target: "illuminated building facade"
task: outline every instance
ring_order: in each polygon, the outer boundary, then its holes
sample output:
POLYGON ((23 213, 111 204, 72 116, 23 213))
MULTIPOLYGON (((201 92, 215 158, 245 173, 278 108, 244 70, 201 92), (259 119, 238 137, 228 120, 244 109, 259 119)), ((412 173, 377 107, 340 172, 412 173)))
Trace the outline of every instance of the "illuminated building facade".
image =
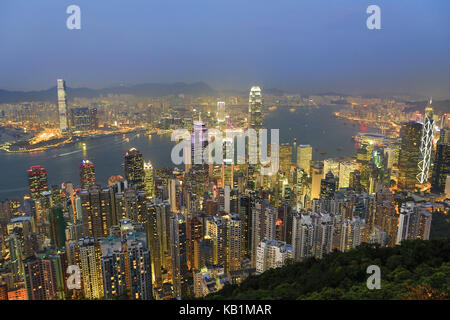
POLYGON ((422 124, 411 121, 410 122, 403 124, 401 130, 401 147, 399 155, 398 166, 399 172, 397 184, 399 188, 409 190, 414 188, 416 183, 416 177, 418 173, 418 168, 422 131, 422 124))
POLYGON ((285 264, 286 260, 292 258, 293 254, 292 247, 284 242, 276 240, 271 240, 263 239, 259 244, 257 249, 256 260, 256 273, 260 274, 269 269, 282 267, 285 264))
POLYGON ((91 185, 95 184, 96 180, 95 167, 94 163, 88 160, 84 160, 79 163, 80 170, 80 176, 81 188, 86 189, 91 185))
POLYGON ((65 81, 62 79, 57 79, 57 88, 58 104, 59 120, 60 130, 64 132, 68 130, 67 111, 67 103, 66 90, 65 81))
POLYGON ((97 185, 92 185, 87 189, 81 190, 79 194, 81 202, 84 231, 85 236, 89 236, 97 238, 106 237, 109 235, 113 217, 111 195, 108 189, 102 189, 97 185))
POLYGON ((225 122, 225 109, 226 105, 224 101, 218 101, 217 104, 217 120, 220 124, 221 123, 225 122))
POLYGON ((446 184, 446 180, 450 174, 450 128, 444 128, 446 129, 441 129, 439 142, 437 142, 436 149, 433 171, 432 178, 432 191, 439 193, 444 193, 446 184))
POLYGON ((309 176, 310 172, 310 166, 312 159, 312 146, 308 145, 299 145, 297 148, 297 167, 303 169, 309 176))
POLYGON ((39 198, 42 192, 47 191, 48 191, 48 185, 47 172, 43 167, 39 166, 33 166, 28 170, 27 171, 29 188, 30 194, 32 199, 36 199, 35 200, 39 198))
POLYGON ((147 198, 151 199, 155 196, 154 191, 155 186, 154 179, 154 169, 150 161, 146 162, 144 162, 144 168, 145 178, 144 182, 145 186, 145 190, 147 198))
POLYGON ((292 146, 289 144, 281 144, 279 147, 279 158, 280 170, 284 172, 285 176, 285 177, 289 177, 290 167, 291 169, 292 163, 292 146))
POLYGON ((81 269, 82 293, 86 299, 99 299, 104 296, 102 270, 101 261, 102 253, 100 241, 98 241, 90 237, 86 237, 75 241, 73 241, 68 244, 69 262, 71 264, 76 265, 81 269))
POLYGON ((420 152, 420 160, 418 164, 419 169, 419 173, 417 175, 417 179, 420 184, 422 184, 428 181, 429 172, 430 168, 433 145, 434 122, 433 117, 433 109, 431 105, 432 102, 431 99, 429 105, 425 109, 425 113, 421 139, 420 152))
POLYGON ((55 299, 56 293, 56 281, 53 267, 52 266, 52 262, 48 259, 42 258, 44 259, 33 257, 35 258, 29 258, 24 261, 25 286, 27 291, 27 295, 30 300, 50 300, 55 299))
POLYGON ((131 148, 125 155, 124 162, 125 175, 125 179, 131 184, 135 186, 139 190, 144 190, 145 185, 144 180, 145 180, 144 165, 143 157, 141 152, 135 148, 131 148))

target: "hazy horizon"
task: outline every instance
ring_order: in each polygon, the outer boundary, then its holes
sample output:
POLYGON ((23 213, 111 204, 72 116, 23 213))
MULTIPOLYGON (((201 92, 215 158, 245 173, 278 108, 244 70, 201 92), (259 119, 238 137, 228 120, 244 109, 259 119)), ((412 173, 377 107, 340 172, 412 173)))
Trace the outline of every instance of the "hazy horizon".
POLYGON ((436 99, 450 98, 450 27, 450 2, 445 0, 425 1, 416 0, 334 1, 283 1, 220 0, 172 1, 103 1, 71 0, 30 2, 18 0, 0 3, 0 89, 18 91, 45 90, 54 86, 57 78, 64 78, 69 87, 105 88, 122 84, 128 86, 145 83, 203 82, 220 91, 234 90, 243 91, 255 84, 268 88, 275 88, 290 92, 392 95, 432 96, 436 99), (66 26, 66 8, 73 3, 81 7, 81 30, 69 30, 66 26), (381 8, 381 30, 368 30, 366 26, 366 8, 373 3, 381 8))

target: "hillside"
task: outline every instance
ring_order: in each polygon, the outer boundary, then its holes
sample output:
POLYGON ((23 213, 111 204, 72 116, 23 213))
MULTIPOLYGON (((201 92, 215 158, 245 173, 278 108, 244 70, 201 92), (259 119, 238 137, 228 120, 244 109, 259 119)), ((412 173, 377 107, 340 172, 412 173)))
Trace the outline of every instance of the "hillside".
POLYGON ((450 238, 425 241, 421 240, 405 241, 401 245, 391 248, 381 248, 365 244, 347 252, 334 252, 321 260, 311 259, 298 263, 292 263, 282 268, 269 270, 259 276, 252 276, 248 278, 239 285, 232 285, 224 287, 221 291, 205 298, 214 300, 229 299, 324 299, 328 300, 341 299, 449 299, 450 281, 450 238), (366 286, 367 277, 371 276, 365 272, 369 265, 378 265, 381 269, 381 289, 369 290, 366 286))

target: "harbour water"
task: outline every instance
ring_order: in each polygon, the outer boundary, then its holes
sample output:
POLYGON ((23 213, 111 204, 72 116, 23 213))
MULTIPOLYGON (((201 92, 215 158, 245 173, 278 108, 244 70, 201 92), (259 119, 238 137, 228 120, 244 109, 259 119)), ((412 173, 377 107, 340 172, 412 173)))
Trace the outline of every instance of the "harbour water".
MULTIPOLYGON (((126 151, 134 147, 141 151, 146 161, 151 161, 155 168, 173 167, 171 160, 172 143, 169 136, 160 136, 154 135, 150 138, 143 134, 129 133, 125 138, 121 135, 107 136, 85 141, 85 148, 81 142, 68 145, 58 148, 36 153, 12 153, 0 152, 0 200, 16 198, 20 198, 27 193, 27 179, 26 170, 33 165, 42 165, 47 171, 50 185, 60 184, 71 180, 74 184, 79 185, 79 162, 83 159, 89 159, 95 163, 97 181, 104 186, 111 175, 123 175, 123 157, 126 151)), ((319 160, 330 157, 351 156, 354 152, 354 143, 351 138, 359 131, 359 126, 349 121, 337 119, 332 113, 338 109, 334 107, 306 107, 290 110, 286 107, 279 108, 266 114, 264 122, 266 129, 276 128, 280 129, 280 143, 292 143, 293 139, 297 138, 297 145, 304 144, 310 144, 314 147, 313 160, 319 160)))

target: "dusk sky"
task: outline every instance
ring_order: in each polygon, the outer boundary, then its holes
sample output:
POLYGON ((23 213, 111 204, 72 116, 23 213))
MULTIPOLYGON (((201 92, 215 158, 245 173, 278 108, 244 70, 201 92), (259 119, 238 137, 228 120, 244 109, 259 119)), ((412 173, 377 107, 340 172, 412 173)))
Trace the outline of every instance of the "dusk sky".
POLYGON ((254 0, 40 0, 1 0, 0 5, 0 89, 23 90, 46 89, 56 85, 56 78, 63 77, 70 87, 105 87, 120 84, 191 82, 203 81, 218 89, 236 89, 246 92, 253 83, 266 88, 277 88, 294 91, 391 94, 396 93, 408 93, 439 98, 450 97, 450 1, 445 0, 254 0), (69 30, 66 26, 66 9, 71 3, 81 7, 81 30, 69 30), (368 30, 366 26, 366 8, 373 3, 381 8, 381 30, 368 30))

